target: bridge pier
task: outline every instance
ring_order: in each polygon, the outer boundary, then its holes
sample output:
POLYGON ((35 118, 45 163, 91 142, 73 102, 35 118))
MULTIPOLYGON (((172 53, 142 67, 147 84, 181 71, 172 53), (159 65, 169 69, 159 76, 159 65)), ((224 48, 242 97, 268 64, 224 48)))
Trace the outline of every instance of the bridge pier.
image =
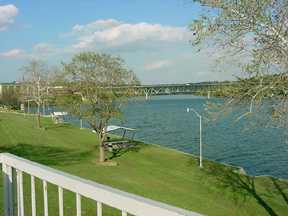
POLYGON ((145 92, 145 99, 148 100, 150 99, 149 93, 147 92, 145 92))
POLYGON ((148 100, 150 99, 150 94, 149 93, 153 94, 152 93, 152 91, 151 93, 149 89, 144 89, 145 99, 148 100))

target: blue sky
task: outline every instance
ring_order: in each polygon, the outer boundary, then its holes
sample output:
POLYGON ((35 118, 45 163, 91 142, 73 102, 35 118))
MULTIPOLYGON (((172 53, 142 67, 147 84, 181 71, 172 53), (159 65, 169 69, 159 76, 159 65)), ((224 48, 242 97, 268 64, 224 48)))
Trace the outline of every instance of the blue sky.
POLYGON ((232 75, 213 70, 213 57, 207 52, 197 53, 188 42, 193 38, 187 27, 192 20, 198 17, 201 12, 202 8, 188 0, 147 0, 143 1, 129 0, 77 0, 48 0, 24 0, 12 1, 0 0, 0 82, 19 80, 21 76, 20 66, 32 59, 37 59, 45 61, 52 65, 64 61, 68 61, 74 54, 88 50, 100 52, 105 52, 123 57, 129 68, 133 69, 143 83, 175 83, 196 82, 210 80, 222 80, 231 79, 232 75))

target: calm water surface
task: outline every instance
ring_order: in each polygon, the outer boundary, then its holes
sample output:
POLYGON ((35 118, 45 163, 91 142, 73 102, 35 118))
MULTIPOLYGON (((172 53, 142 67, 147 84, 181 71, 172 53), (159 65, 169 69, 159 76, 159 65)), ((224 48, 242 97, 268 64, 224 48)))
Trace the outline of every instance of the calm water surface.
MULTIPOLYGON (((212 122, 204 122, 203 129, 203 153, 205 158, 217 161, 231 164, 241 166, 250 174, 255 175, 270 175, 284 178, 288 178, 288 150, 287 135, 283 129, 271 128, 258 126, 257 128, 247 126, 247 120, 242 120, 236 124, 235 121, 236 117, 232 115, 224 117, 212 122)), ((130 103, 124 110, 125 116, 125 121, 123 125, 130 127, 139 129, 136 135, 136 139, 149 143, 154 143, 197 155, 199 153, 198 149, 199 145, 199 119, 192 113, 186 113, 186 107, 194 107, 199 112, 203 112, 207 99, 193 96, 154 96, 151 100, 147 101, 140 99, 130 103)), ((221 99, 211 99, 215 101, 221 102, 221 99)))

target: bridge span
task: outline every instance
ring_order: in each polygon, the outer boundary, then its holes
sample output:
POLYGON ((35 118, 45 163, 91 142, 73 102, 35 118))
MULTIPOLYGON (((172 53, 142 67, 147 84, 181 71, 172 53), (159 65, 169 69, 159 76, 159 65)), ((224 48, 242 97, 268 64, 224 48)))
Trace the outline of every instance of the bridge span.
POLYGON ((210 98, 211 94, 213 95, 213 92, 227 86, 233 85, 233 83, 228 82, 230 83, 198 83, 176 84, 166 84, 148 85, 144 85, 134 86, 134 92, 136 96, 145 95, 147 101, 151 96, 156 95, 165 95, 186 94, 197 94, 206 92, 208 98, 210 98))

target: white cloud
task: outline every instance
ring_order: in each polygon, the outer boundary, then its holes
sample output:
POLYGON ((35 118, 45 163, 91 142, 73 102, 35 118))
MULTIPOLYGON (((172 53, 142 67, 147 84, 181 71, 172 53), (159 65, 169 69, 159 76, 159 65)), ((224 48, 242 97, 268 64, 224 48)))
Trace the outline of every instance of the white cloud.
POLYGON ((34 46, 33 48, 34 52, 35 52, 39 54, 49 54, 55 51, 54 47, 52 45, 45 43, 39 43, 35 45, 34 46))
POLYGON ((12 49, 10 50, 9 50, 5 52, 0 53, 0 57, 7 58, 17 58, 22 57, 26 54, 25 53, 22 49, 12 49))
POLYGON ((137 42, 137 43, 145 41, 153 42, 157 41, 162 42, 172 42, 187 41, 191 38, 191 33, 187 29, 182 27, 178 27, 166 26, 158 24, 150 24, 145 22, 133 24, 120 22, 121 21, 111 20, 99 20, 84 26, 77 25, 73 27, 73 32, 77 31, 82 33, 77 43, 72 46, 77 49, 85 49, 97 46, 101 46, 112 47, 125 45, 137 42), (92 28, 94 31, 90 32, 92 28), (100 25, 103 28, 99 28, 100 25))
POLYGON ((121 24, 121 22, 114 19, 108 19, 104 20, 97 20, 93 22, 89 23, 85 25, 81 25, 77 24, 74 26, 73 25, 72 31, 75 32, 87 32, 95 30, 98 30, 115 27, 121 24))
POLYGON ((14 5, 10 4, 8 5, 0 6, 0 31, 5 31, 7 29, 8 25, 13 23, 14 21, 14 17, 18 14, 18 10, 14 5))
POLYGON ((160 69, 166 67, 171 66, 172 62, 167 60, 162 60, 154 62, 144 65, 144 69, 147 70, 153 70, 160 69))

